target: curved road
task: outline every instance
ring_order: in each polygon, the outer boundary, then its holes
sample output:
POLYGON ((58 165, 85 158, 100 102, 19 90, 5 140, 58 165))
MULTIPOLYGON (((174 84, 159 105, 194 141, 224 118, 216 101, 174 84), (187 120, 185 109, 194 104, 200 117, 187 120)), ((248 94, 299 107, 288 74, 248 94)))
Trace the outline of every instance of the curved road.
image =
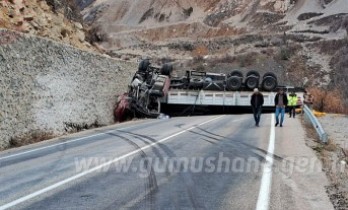
POLYGON ((0 209, 129 209, 293 209, 333 209, 325 191, 326 179, 321 170, 321 166, 313 151, 305 146, 305 135, 299 119, 286 119, 284 128, 274 127, 273 114, 262 115, 261 127, 255 127, 251 115, 229 115, 173 118, 165 120, 146 120, 117 125, 45 142, 6 151, 0 153, 0 209))

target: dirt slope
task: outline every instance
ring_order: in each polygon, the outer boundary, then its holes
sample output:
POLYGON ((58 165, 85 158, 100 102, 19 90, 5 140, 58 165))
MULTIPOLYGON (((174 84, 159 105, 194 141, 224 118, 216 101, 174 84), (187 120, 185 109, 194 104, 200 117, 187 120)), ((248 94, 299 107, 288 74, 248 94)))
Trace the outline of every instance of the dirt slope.
POLYGON ((188 68, 213 69, 217 71, 228 71, 233 68, 248 69, 257 68, 262 71, 271 70, 283 73, 285 80, 294 85, 313 85, 327 86, 332 80, 332 55, 339 51, 343 45, 338 45, 336 49, 329 53, 326 48, 333 42, 346 43, 348 19, 348 6, 345 0, 247 0, 243 1, 235 0, 194 0, 190 1, 180 0, 133 0, 129 1, 95 0, 92 4, 89 0, 89 6, 82 11, 84 21, 88 25, 90 41, 97 44, 112 56, 127 59, 137 59, 142 56, 149 56, 159 63, 164 60, 173 60, 180 64, 180 68, 188 68))
POLYGON ((95 51, 95 50, 85 39, 85 32, 83 26, 76 18, 79 14, 68 6, 71 5, 61 4, 57 0, 53 1, 49 0, 5 0, 0 2, 0 28, 5 28, 48 38, 68 44, 84 50, 95 51))

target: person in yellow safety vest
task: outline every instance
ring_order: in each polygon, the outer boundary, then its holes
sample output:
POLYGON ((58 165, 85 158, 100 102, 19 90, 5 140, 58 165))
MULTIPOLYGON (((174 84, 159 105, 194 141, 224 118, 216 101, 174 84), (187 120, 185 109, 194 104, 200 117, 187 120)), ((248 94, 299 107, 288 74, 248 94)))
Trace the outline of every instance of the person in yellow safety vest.
POLYGON ((291 117, 295 118, 296 110, 298 99, 298 98, 295 92, 293 90, 290 95, 289 93, 288 99, 289 115, 290 119, 291 117))

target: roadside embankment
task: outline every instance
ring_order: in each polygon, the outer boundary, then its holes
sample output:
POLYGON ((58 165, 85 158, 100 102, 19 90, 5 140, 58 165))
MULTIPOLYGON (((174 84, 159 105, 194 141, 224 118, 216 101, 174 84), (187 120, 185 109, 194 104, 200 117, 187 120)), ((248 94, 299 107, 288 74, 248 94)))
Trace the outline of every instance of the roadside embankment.
POLYGON ((348 124, 348 115, 332 114, 327 114, 324 116, 318 117, 318 118, 324 129, 328 133, 329 139, 329 143, 324 145, 319 142, 315 142, 317 138, 317 135, 315 131, 312 127, 307 127, 308 140, 307 144, 315 150, 317 151, 318 157, 322 160, 323 164, 323 170, 325 171, 330 183, 330 185, 326 187, 328 195, 336 210, 347 209, 348 203, 348 147, 348 132, 347 128, 348 124))
POLYGON ((26 141, 33 141, 61 135, 77 128, 84 128, 94 126, 113 124, 113 109, 116 102, 116 96, 126 90, 128 82, 138 64, 129 63, 112 59, 99 55, 79 50, 47 39, 30 36, 6 30, 0 30, 0 149, 20 145, 26 141))

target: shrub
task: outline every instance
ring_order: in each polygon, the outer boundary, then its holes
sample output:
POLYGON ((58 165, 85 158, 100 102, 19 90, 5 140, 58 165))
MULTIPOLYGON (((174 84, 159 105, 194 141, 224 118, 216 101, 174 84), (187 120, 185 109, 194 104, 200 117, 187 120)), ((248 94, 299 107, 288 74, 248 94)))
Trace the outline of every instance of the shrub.
POLYGON ((307 12, 309 13, 304 13, 299 15, 297 19, 301 21, 302 20, 307 20, 312 18, 315 17, 323 15, 323 13, 307 12))
POLYGON ((279 51, 279 58, 282 60, 289 60, 290 58, 290 51, 289 49, 285 47, 281 47, 279 51))
POLYGON ((313 108, 318 111, 332 113, 339 113, 348 114, 348 108, 344 100, 341 90, 336 89, 334 90, 327 90, 319 88, 312 88, 308 91, 312 94, 313 98, 313 108))
POLYGON ((81 11, 78 5, 75 1, 67 0, 46 0, 47 4, 51 7, 53 12, 59 12, 63 13, 66 18, 68 19, 82 23, 83 22, 82 19, 81 11))
POLYGON ((34 131, 30 133, 26 133, 20 136, 13 137, 10 139, 8 148, 12 148, 22 146, 39 142, 57 137, 51 132, 41 131, 34 131))
POLYGON ((100 27, 101 26, 96 26, 98 27, 93 27, 87 30, 86 32, 86 36, 85 40, 86 40, 91 43, 95 43, 102 42, 107 40, 107 35, 104 33, 102 31, 100 27))
POLYGON ((190 17, 193 11, 193 7, 189 7, 188 9, 183 9, 184 16, 185 15, 188 17, 190 17))
POLYGON ((151 15, 152 17, 154 13, 154 9, 152 8, 151 8, 145 12, 139 21, 139 24, 143 22, 147 19, 151 17, 151 15))
POLYGON ((331 81, 330 88, 335 90, 339 90, 345 106, 348 106, 348 90, 347 86, 348 82, 348 73, 347 75, 348 69, 348 46, 345 46, 345 47, 337 51, 333 57, 331 61, 331 65, 333 69, 334 69, 333 74, 331 77, 331 81))
POLYGON ((194 49, 192 53, 194 55, 192 56, 202 57, 208 54, 209 52, 208 48, 204 45, 200 45, 198 46, 194 49))

